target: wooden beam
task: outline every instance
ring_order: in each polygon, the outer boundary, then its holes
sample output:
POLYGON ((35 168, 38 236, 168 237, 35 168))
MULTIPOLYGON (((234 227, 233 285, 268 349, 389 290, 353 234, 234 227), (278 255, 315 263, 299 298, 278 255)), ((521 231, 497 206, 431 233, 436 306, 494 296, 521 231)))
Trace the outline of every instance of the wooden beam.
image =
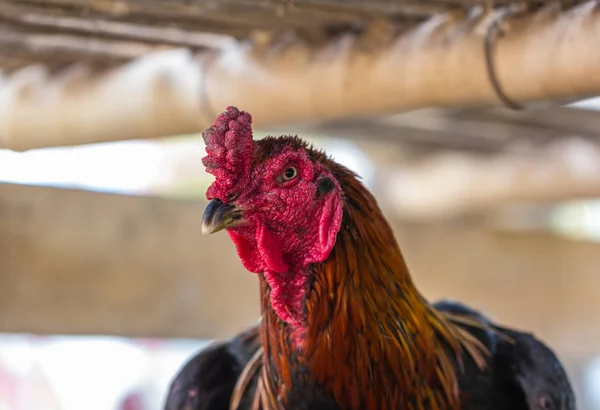
MULTIPOLYGON (((204 204, 145 197, 135 197, 52 188, 0 184, 0 331, 16 332, 86 334, 112 334, 143 337, 223 337, 255 322, 259 315, 256 277, 243 269, 227 236, 220 234, 204 237, 200 235, 200 219, 204 204)), ((543 233, 515 234, 494 234, 479 227, 393 223, 417 285, 429 299, 452 298, 471 304, 502 323, 533 331, 554 346, 560 354, 578 357, 597 353, 600 329, 594 316, 600 307, 599 244, 570 241, 543 233)))
POLYGON ((494 320, 514 327, 531 331, 551 345, 561 357, 586 359, 597 356, 599 352, 600 328, 596 315, 600 306, 600 277, 597 273, 600 260, 600 243, 573 241, 544 232, 512 233, 485 230, 478 226, 470 226, 451 224, 397 224, 395 230, 417 286, 429 300, 448 298, 464 302, 479 310, 494 320))
POLYGON ((529 143, 534 146, 546 143, 558 139, 575 136, 594 137, 598 136, 598 128, 593 126, 600 121, 600 113, 591 111, 564 107, 546 107, 531 108, 520 112, 504 108, 486 109, 479 108, 475 109, 423 109, 377 119, 377 123, 387 126, 395 126, 404 129, 416 129, 422 131, 454 134, 462 140, 475 141, 479 140, 479 144, 485 144, 496 147, 498 152, 513 142, 518 142, 521 147, 529 143))
POLYGON ((421 219, 451 218, 462 215, 484 212, 514 203, 554 203, 575 198, 600 198, 600 144, 592 140, 580 138, 570 138, 540 147, 533 152, 519 153, 502 153, 497 155, 475 156, 462 153, 438 153, 427 158, 395 167, 390 166, 381 176, 382 182, 378 184, 378 194, 386 196, 398 216, 414 221, 421 219))
POLYGON ((204 203, 126 196, 53 188, 0 184, 0 331, 62 334, 116 334, 132 336, 212 338, 226 336, 255 322, 259 316, 258 287, 255 275, 245 272, 227 235, 201 236, 200 225, 204 203))
MULTIPOLYGON (((412 109, 420 107, 495 104, 499 102, 488 78, 481 28, 449 14, 436 16, 398 38, 387 38, 366 47, 362 38, 348 35, 322 48, 313 48, 305 42, 280 43, 240 42, 198 57, 188 50, 175 50, 149 55, 107 75, 91 79, 82 74, 74 76, 64 75, 58 80, 47 75, 43 68, 31 67, 4 78, 0 87, 0 147, 17 150, 154 137, 200 131, 210 125, 218 112, 233 104, 252 113, 257 127, 313 120, 331 119, 412 109)), ((600 94, 600 78, 596 75, 600 60, 596 45, 600 36, 600 10, 591 2, 559 15, 547 10, 542 14, 520 18, 514 21, 510 30, 498 43, 494 53, 497 76, 506 94, 518 101, 575 99, 600 94)))
MULTIPOLYGON (((450 126, 454 129, 464 129, 476 131, 474 127, 478 124, 487 128, 485 130, 480 128, 478 132, 483 134, 489 128, 501 130, 509 137, 512 129, 518 129, 522 132, 526 130, 531 134, 530 138, 538 141, 543 139, 543 135, 550 139, 567 136, 582 136, 598 138, 600 134, 600 112, 596 110, 567 107, 551 107, 547 106, 520 111, 501 109, 486 110, 456 109, 439 110, 434 116, 441 121, 434 122, 446 127, 450 126)), ((406 123, 401 114, 398 119, 400 124, 406 123)), ((431 115, 425 111, 424 115, 431 115)))
MULTIPOLYGON (((402 125, 397 125, 376 121, 369 121, 351 120, 331 122, 315 126, 295 128, 295 133, 301 136, 307 133, 351 140, 363 146, 373 143, 379 143, 388 147, 409 147, 428 154, 442 150, 457 151, 465 153, 485 154, 496 153, 503 150, 506 140, 493 140, 484 135, 475 135, 464 133, 457 126, 444 130, 437 127, 438 118, 430 118, 424 117, 418 126, 410 124, 402 125), (429 123, 436 123, 436 127, 428 128, 429 123)), ((281 127, 274 132, 267 132, 272 135, 285 134, 285 128, 281 127)), ((396 158, 395 165, 402 162, 400 158, 396 158)), ((451 123, 451 119, 446 122, 451 123)))

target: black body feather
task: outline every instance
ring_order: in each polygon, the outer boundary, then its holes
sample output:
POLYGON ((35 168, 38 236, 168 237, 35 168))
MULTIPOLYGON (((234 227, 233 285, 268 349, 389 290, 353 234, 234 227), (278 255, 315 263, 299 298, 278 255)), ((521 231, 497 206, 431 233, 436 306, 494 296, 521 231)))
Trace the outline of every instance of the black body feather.
MULTIPOLYGON (((232 339, 212 344, 195 355, 181 368, 171 384, 163 410, 213 410, 228 409, 234 387, 244 368, 261 345, 259 324, 232 339)), ((246 394, 240 404, 240 408, 250 408, 252 401, 250 394, 246 394)), ((252 381, 249 391, 256 388, 256 380, 252 381)))
MULTIPOLYGON (((440 301, 433 305, 438 311, 468 318, 478 322, 483 326, 471 326, 457 321, 456 325, 466 329, 487 347, 491 354, 486 371, 480 371, 474 362, 465 354, 463 364, 456 364, 462 401, 464 410, 576 410, 575 397, 564 369, 555 354, 531 334, 496 326, 479 313, 457 302, 440 301)), ((170 388, 164 410, 227 410, 235 384, 245 366, 260 346, 260 327, 257 326, 233 339, 210 346, 192 358, 177 374, 170 388)), ((331 399, 320 393, 318 386, 299 386, 289 398, 294 410, 315 409, 329 410, 339 408, 331 399)), ((253 390, 257 387, 254 380, 239 407, 240 410, 251 409, 253 390)))

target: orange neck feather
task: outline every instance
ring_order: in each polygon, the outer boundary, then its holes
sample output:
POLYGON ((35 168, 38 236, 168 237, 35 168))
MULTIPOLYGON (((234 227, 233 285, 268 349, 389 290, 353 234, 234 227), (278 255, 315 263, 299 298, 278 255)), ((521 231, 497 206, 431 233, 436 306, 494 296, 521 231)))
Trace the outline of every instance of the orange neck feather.
POLYGON ((272 389, 283 395, 294 387, 294 369, 298 366, 307 367, 315 380, 344 408, 360 408, 459 409, 457 380, 453 363, 453 353, 459 353, 462 342, 455 326, 442 318, 423 298, 413 284, 399 248, 391 230, 372 196, 349 171, 340 167, 333 168, 345 194, 344 219, 333 251, 325 262, 311 267, 313 282, 307 294, 307 322, 303 345, 297 348, 291 343, 288 329, 271 310, 268 285, 261 279, 263 309, 263 343, 265 354, 273 364, 267 368, 272 389))

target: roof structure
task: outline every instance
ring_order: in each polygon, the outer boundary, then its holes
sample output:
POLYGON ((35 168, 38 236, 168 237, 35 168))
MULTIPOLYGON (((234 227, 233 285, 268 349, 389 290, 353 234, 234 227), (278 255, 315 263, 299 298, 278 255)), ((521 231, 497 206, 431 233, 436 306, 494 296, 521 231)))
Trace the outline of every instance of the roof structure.
POLYGON ((0 147, 18 150, 170 135, 199 131, 207 126, 229 104, 251 111, 258 126, 375 116, 425 107, 506 105, 515 108, 538 101, 564 102, 600 94, 600 49, 600 12, 596 1, 572 1, 380 0, 2 0, 0 10, 0 147))
POLYGON ((150 52, 177 47, 186 47, 196 53, 223 47, 232 39, 284 43, 297 39, 316 46, 350 35, 362 37, 363 46, 384 42, 413 29, 440 15, 450 15, 455 21, 487 16, 492 7, 523 17, 543 11, 556 13, 561 9, 570 9, 583 1, 576 0, 563 0, 559 1, 537 0, 522 1, 512 0, 483 1, 479 0, 36 0, 4 0, 0 6, 0 18, 2 31, 0 63, 3 69, 10 71, 27 65, 41 63, 50 68, 58 69, 75 62, 86 62, 100 69, 140 57, 150 52))

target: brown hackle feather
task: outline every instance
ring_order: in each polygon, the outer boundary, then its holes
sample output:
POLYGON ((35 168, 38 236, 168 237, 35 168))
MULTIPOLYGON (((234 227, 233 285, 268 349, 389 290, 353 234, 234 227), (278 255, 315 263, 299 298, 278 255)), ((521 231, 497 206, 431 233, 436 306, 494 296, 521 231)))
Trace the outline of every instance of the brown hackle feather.
POLYGON ((261 398, 262 390, 261 388, 262 384, 259 380, 258 384, 259 383, 256 391, 254 397, 252 405, 252 410, 263 410, 262 405, 261 398))
POLYGON ((259 348, 245 367, 236 382, 230 403, 229 410, 237 410, 244 394, 250 382, 259 370, 260 372, 263 356, 263 347, 259 348))
POLYGON ((258 140, 254 158, 273 154, 277 149, 273 144, 291 144, 306 148, 313 161, 323 162, 337 179, 344 192, 344 218, 333 249, 327 260, 312 267, 310 287, 306 302, 306 329, 300 353, 293 348, 287 324, 281 322, 270 306, 269 287, 261 277, 261 294, 263 314, 263 355, 261 375, 257 393, 260 397, 262 410, 273 410, 286 403, 287 393, 294 388, 294 370, 300 366, 308 368, 314 381, 344 409, 364 408, 402 408, 412 410, 460 410, 460 401, 456 363, 466 354, 483 370, 489 353, 479 341, 458 326, 461 321, 439 313, 422 297, 414 285, 396 241, 375 200, 352 172, 328 159, 325 155, 310 148, 297 138, 258 140))
POLYGON ((271 383, 267 376, 267 372, 264 368, 261 377, 261 389, 259 389, 261 400, 262 410, 274 410, 277 408, 276 403, 276 398, 275 394, 272 389, 271 383))
POLYGON ((440 315, 446 318, 450 322, 462 324, 467 326, 477 328, 491 332, 492 332, 500 338, 509 343, 513 344, 515 343, 514 339, 513 339, 500 330, 474 319, 468 317, 463 315, 446 312, 440 312, 440 315))

